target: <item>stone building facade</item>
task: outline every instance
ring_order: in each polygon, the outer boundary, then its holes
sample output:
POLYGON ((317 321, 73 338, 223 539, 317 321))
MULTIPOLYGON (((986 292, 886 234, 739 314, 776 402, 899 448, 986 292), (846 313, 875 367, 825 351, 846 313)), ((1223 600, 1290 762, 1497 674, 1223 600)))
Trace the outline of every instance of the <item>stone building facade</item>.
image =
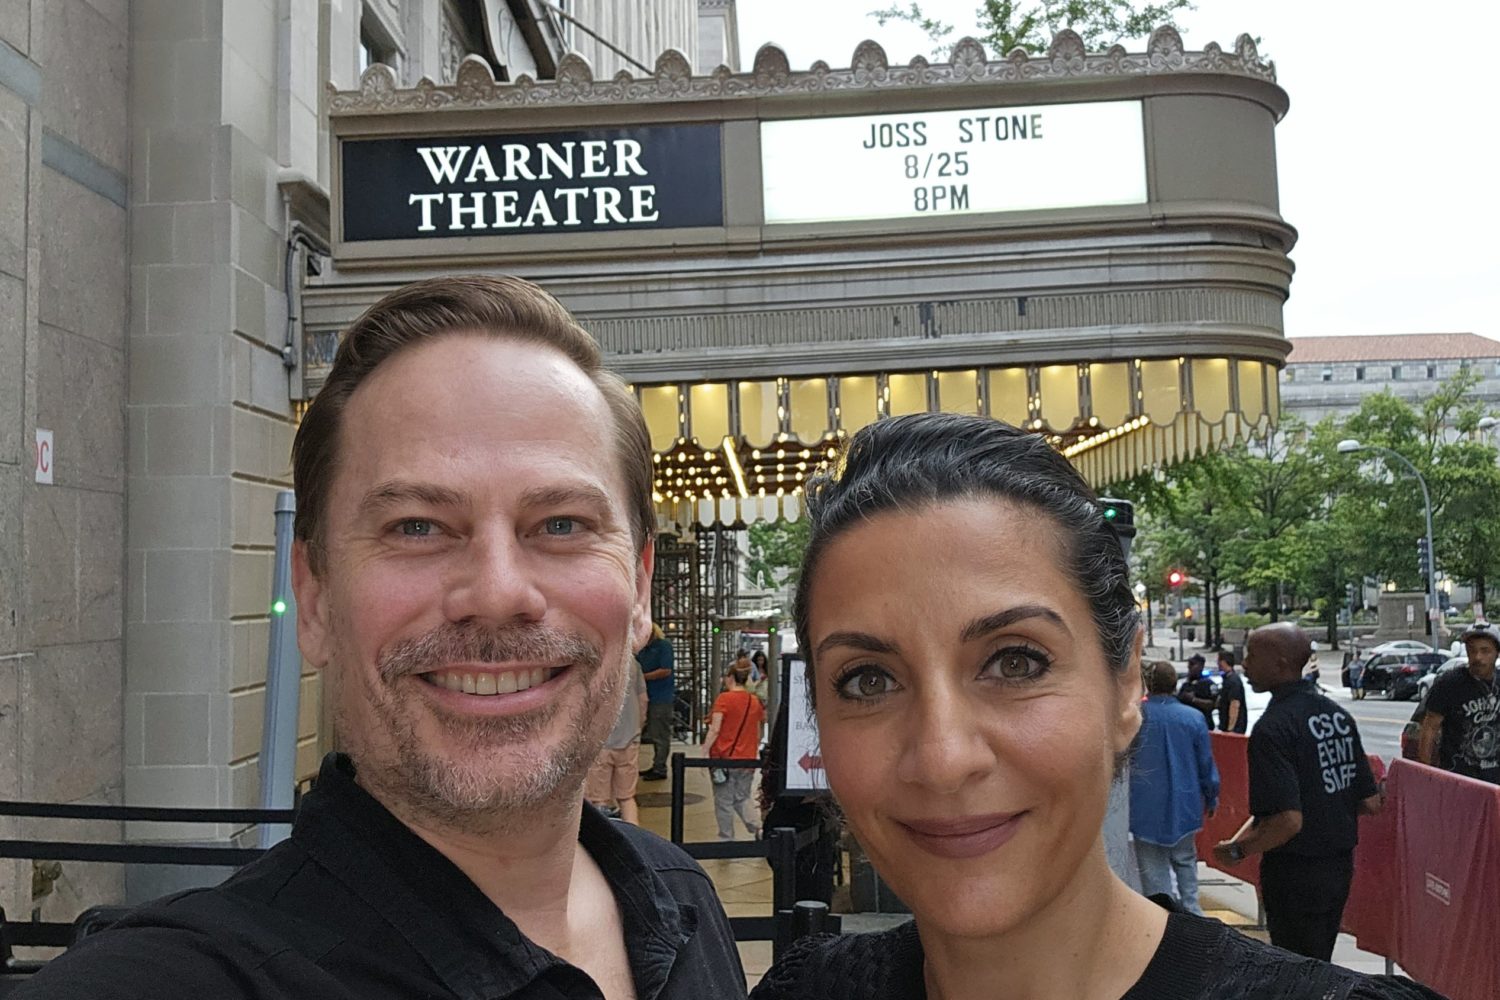
MULTIPOLYGON (((198 806, 255 805, 268 639, 275 496, 290 486, 289 451, 303 385, 296 350, 301 282, 327 264, 329 166, 328 87, 352 88, 371 62, 390 65, 404 85, 451 83, 464 56, 477 55, 502 79, 549 78, 566 53, 577 49, 610 75, 627 66, 595 34, 646 64, 670 46, 695 61, 700 28, 695 0, 144 0, 8 0, 0 5, 0 757, 0 798, 46 801, 198 806), (50 483, 38 482, 38 443, 44 430, 50 483)), ((69 863, 41 906, 45 916, 67 918, 81 905, 147 896, 171 885, 171 873, 69 863)), ((226 842, 236 828, 3 821, 0 831, 22 837, 226 842)), ((309 776, 328 741, 314 675, 301 686, 297 775, 309 776)), ((11 916, 32 911, 30 864, 0 864, 0 903, 11 916)), ((720 39, 733 38, 733 4, 709 3, 720 39)))
POLYGON ((1481 377, 1472 394, 1492 407, 1500 406, 1500 341, 1471 333, 1423 334, 1288 338, 1292 349, 1281 375, 1283 411, 1311 425, 1329 415, 1347 417, 1356 411, 1367 396, 1386 390, 1417 406, 1440 382, 1463 370, 1472 371, 1481 377))

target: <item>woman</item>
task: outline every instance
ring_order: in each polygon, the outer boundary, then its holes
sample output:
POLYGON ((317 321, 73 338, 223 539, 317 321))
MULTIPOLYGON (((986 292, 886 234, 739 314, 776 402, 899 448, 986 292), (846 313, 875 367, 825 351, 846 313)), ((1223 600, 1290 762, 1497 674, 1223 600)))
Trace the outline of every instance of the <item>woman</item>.
MULTIPOLYGON (((766 714, 760 700, 746 688, 750 672, 750 660, 742 655, 724 676, 725 689, 716 699, 711 709, 710 724, 704 740, 712 759, 758 760, 761 724, 766 714)), ((761 830, 750 796, 755 771, 751 768, 714 768, 711 773, 719 840, 729 841, 734 838, 734 818, 737 814, 753 838, 761 830)))
POLYGON ((849 825, 882 877, 914 912, 915 922, 887 932, 799 941, 754 991, 757 1000, 1025 997, 1029 1000, 1232 1000, 1236 998, 1417 998, 1437 995, 1402 980, 1367 977, 1280 951, 1132 892, 1108 867, 1101 831, 1110 790, 1140 726, 1141 629, 1120 546, 1085 482, 1043 438, 985 418, 932 414, 883 420, 857 433, 837 478, 819 477, 808 488, 810 535, 794 608, 800 646, 807 660, 827 778, 849 825))

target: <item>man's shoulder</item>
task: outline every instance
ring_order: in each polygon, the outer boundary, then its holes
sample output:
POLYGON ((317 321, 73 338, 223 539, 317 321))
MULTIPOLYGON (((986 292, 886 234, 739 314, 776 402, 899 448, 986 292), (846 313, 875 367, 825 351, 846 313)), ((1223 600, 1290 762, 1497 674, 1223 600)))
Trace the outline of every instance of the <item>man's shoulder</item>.
POLYGON ((690 883, 701 884, 713 892, 713 883, 701 866, 679 846, 664 838, 639 826, 614 819, 611 824, 616 828, 649 869, 661 876, 680 875, 690 883))
POLYGON ((253 1000, 282 996, 272 984, 275 978, 267 969, 280 955, 332 949, 340 940, 325 929, 270 908, 264 901, 221 887, 185 891, 132 909, 115 923, 89 936, 49 963, 12 995, 20 1000, 89 997, 93 1000, 192 1000, 211 996, 228 1000, 253 1000))

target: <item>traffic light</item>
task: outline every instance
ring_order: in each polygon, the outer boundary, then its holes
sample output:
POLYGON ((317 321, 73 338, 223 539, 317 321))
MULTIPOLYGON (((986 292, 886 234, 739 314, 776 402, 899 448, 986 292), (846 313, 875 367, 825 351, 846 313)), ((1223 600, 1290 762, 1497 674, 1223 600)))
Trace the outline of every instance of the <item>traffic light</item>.
POLYGON ((1418 559, 1419 575, 1424 579, 1429 578, 1432 572, 1432 565, 1431 554, 1426 536, 1418 538, 1418 559))
POLYGON ((1186 575, 1181 569, 1171 569, 1167 575, 1167 582, 1170 589, 1176 591, 1180 589, 1186 581, 1186 575))
POLYGON ((1194 611, 1193 607, 1189 606, 1183 609, 1183 617, 1187 620, 1192 620, 1194 617, 1194 611))
POLYGON ((1120 543, 1124 557, 1129 562, 1132 541, 1137 532, 1134 526, 1134 507, 1130 501, 1106 497, 1102 497, 1098 502, 1105 521, 1110 526, 1120 543))

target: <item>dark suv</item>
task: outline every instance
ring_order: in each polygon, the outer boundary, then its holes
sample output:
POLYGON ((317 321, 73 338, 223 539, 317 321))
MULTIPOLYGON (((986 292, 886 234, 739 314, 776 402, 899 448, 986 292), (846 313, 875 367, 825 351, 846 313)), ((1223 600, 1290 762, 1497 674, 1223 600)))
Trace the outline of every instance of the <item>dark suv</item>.
POLYGON ((1418 679, 1442 665, 1448 658, 1445 654, 1433 652, 1396 652, 1373 656, 1365 666, 1361 680, 1362 686, 1366 692, 1384 692, 1387 700, 1404 700, 1414 698, 1418 695, 1418 679))

